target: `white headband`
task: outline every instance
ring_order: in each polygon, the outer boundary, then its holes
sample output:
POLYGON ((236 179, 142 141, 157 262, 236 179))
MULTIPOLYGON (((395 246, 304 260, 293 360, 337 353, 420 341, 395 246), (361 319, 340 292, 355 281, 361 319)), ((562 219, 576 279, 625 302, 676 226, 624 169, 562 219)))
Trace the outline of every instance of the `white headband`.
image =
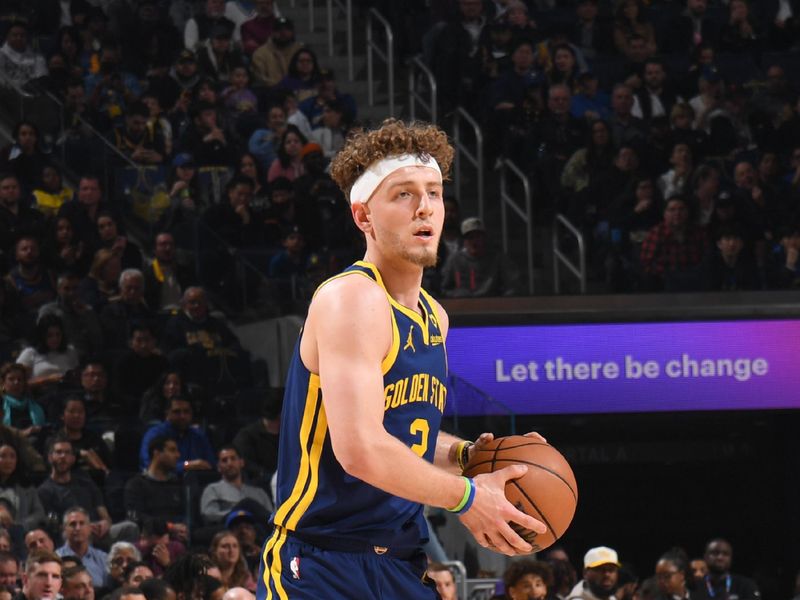
POLYGON ((412 166, 428 167, 437 171, 441 177, 441 170, 436 160, 430 154, 404 154, 385 158, 372 163, 359 177, 352 186, 350 193, 350 203, 366 203, 383 180, 390 174, 400 168, 412 166))

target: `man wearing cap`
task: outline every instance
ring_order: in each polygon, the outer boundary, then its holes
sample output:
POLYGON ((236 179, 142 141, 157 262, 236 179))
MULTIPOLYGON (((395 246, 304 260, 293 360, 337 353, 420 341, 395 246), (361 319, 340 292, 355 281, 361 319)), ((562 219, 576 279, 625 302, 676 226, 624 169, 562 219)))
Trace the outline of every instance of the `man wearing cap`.
POLYGON ((261 543, 264 536, 263 532, 267 524, 267 520, 258 524, 249 511, 239 510, 230 513, 225 520, 225 528, 232 532, 236 537, 239 542, 242 554, 251 572, 257 573, 259 568, 259 561, 261 557, 261 543))
POLYGON ((595 120, 600 119, 607 120, 611 116, 610 103, 610 95, 606 92, 599 89, 599 81, 597 76, 589 70, 579 75, 577 81, 577 93, 573 95, 570 106, 570 112, 573 117, 580 119, 584 119, 595 120))
POLYGON ((269 266, 269 277, 284 280, 288 280, 301 277, 305 274, 307 258, 306 243, 306 238, 303 231, 296 225, 285 229, 282 242, 283 249, 272 257, 269 266))
POLYGON ((495 251, 489 247, 488 235, 482 220, 476 217, 471 217, 464 220, 461 225, 461 233, 463 240, 462 248, 456 253, 450 256, 442 269, 441 286, 443 295, 453 298, 463 297, 510 296, 517 292, 519 276, 510 259, 503 254, 495 251))
POLYGON ((263 489, 244 483, 243 478, 243 471, 245 462, 234 446, 229 445, 221 448, 218 454, 217 469, 222 477, 220 481, 208 485, 203 491, 200 504, 200 510, 206 524, 220 523, 228 514, 237 509, 246 509, 247 514, 259 513, 260 522, 265 522, 269 512, 274 508, 268 494, 263 489))
POLYGON ((173 67, 170 72, 170 76, 177 83, 181 90, 181 95, 178 102, 182 102, 181 107, 183 112, 188 112, 188 105, 191 98, 191 91, 196 86, 200 79, 196 55, 190 50, 184 49, 180 53, 173 67))
POLYGON ((616 551, 607 547, 601 546, 590 549, 584 556, 584 579, 578 582, 570 593, 567 600, 614 600, 613 593, 617 585, 620 565, 616 551))
POLYGON ((288 66, 292 57, 304 45, 295 39, 295 30, 291 19, 281 18, 274 23, 272 34, 268 40, 254 51, 252 57, 252 70, 256 81, 268 87, 276 85, 282 78, 288 74, 288 66))
POLYGON ((159 128, 147 126, 150 113, 148 107, 142 102, 136 102, 126 110, 124 126, 116 127, 113 132, 115 146, 123 154, 140 164, 160 164, 164 159, 166 152, 164 139, 159 128))

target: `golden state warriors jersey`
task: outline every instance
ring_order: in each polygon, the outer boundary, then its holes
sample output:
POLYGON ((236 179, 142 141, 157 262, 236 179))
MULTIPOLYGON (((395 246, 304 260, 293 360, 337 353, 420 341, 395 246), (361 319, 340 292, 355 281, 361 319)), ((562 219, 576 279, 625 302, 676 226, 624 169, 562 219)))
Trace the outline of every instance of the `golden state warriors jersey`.
MULTIPOLYGON (((420 532, 413 543, 421 543, 427 536, 421 505, 389 494, 346 473, 336 459, 332 449, 323 401, 324 383, 303 365, 297 342, 289 371, 282 413, 278 463, 276 509, 272 518, 275 525, 310 537, 347 538, 389 547, 402 538, 407 545, 409 529, 420 532)), ((447 371, 445 345, 433 299, 422 290, 419 305, 421 314, 401 305, 386 292, 390 306, 393 332, 391 349, 382 364, 384 379, 384 428, 426 461, 433 462, 436 443, 447 395, 446 382, 447 371)), ((375 265, 359 261, 335 277, 366 276, 386 289, 375 265)))

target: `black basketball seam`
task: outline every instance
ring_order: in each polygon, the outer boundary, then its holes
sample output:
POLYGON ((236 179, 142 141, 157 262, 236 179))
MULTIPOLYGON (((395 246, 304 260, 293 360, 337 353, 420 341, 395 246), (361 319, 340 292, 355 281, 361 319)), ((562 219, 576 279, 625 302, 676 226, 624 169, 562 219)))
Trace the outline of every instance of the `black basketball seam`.
MULTIPOLYGON (((549 446, 549 444, 541 442, 527 442, 525 443, 521 443, 517 445, 513 446, 505 446, 501 449, 505 450, 509 450, 529 446, 534 445, 549 446)), ((501 440, 501 441, 497 448, 476 448, 475 451, 478 452, 484 452, 497 451, 505 440, 501 440)))
POLYGON ((518 459, 513 460, 509 459, 497 459, 495 455, 491 461, 484 461, 470 465, 472 469, 491 462, 491 471, 494 473, 497 461, 505 461, 514 464, 523 464, 535 467, 553 475, 563 482, 572 494, 576 502, 578 498, 577 493, 567 481, 558 473, 540 464, 518 459))
POLYGON ((494 453, 492 457, 491 466, 491 471, 494 472, 495 468, 495 464, 497 459, 497 455, 502 446, 502 445, 505 440, 506 439, 501 439, 500 441, 494 449, 494 453))
POLYGON ((538 508, 537 504, 533 501, 521 486, 517 482, 512 480, 511 482, 517 489, 526 499, 537 512, 539 515, 542 521, 547 527, 552 534, 555 542, 561 537, 556 531, 550 524, 548 520, 542 511, 538 508))

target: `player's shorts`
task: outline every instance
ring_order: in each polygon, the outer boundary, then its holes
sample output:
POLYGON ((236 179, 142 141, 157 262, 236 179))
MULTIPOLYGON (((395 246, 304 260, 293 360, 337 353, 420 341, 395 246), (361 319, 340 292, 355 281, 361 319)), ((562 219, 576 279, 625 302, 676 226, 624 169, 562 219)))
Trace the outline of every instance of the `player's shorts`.
MULTIPOLYGON (((420 548, 400 550, 375 546, 358 548, 355 552, 327 549, 301 541, 291 533, 277 526, 263 548, 256 596, 257 600, 362 600, 369 599, 392 600, 432 600, 440 598, 436 591, 435 582, 426 576, 427 558, 420 548)), ((331 547, 344 547, 334 542, 331 547)))

